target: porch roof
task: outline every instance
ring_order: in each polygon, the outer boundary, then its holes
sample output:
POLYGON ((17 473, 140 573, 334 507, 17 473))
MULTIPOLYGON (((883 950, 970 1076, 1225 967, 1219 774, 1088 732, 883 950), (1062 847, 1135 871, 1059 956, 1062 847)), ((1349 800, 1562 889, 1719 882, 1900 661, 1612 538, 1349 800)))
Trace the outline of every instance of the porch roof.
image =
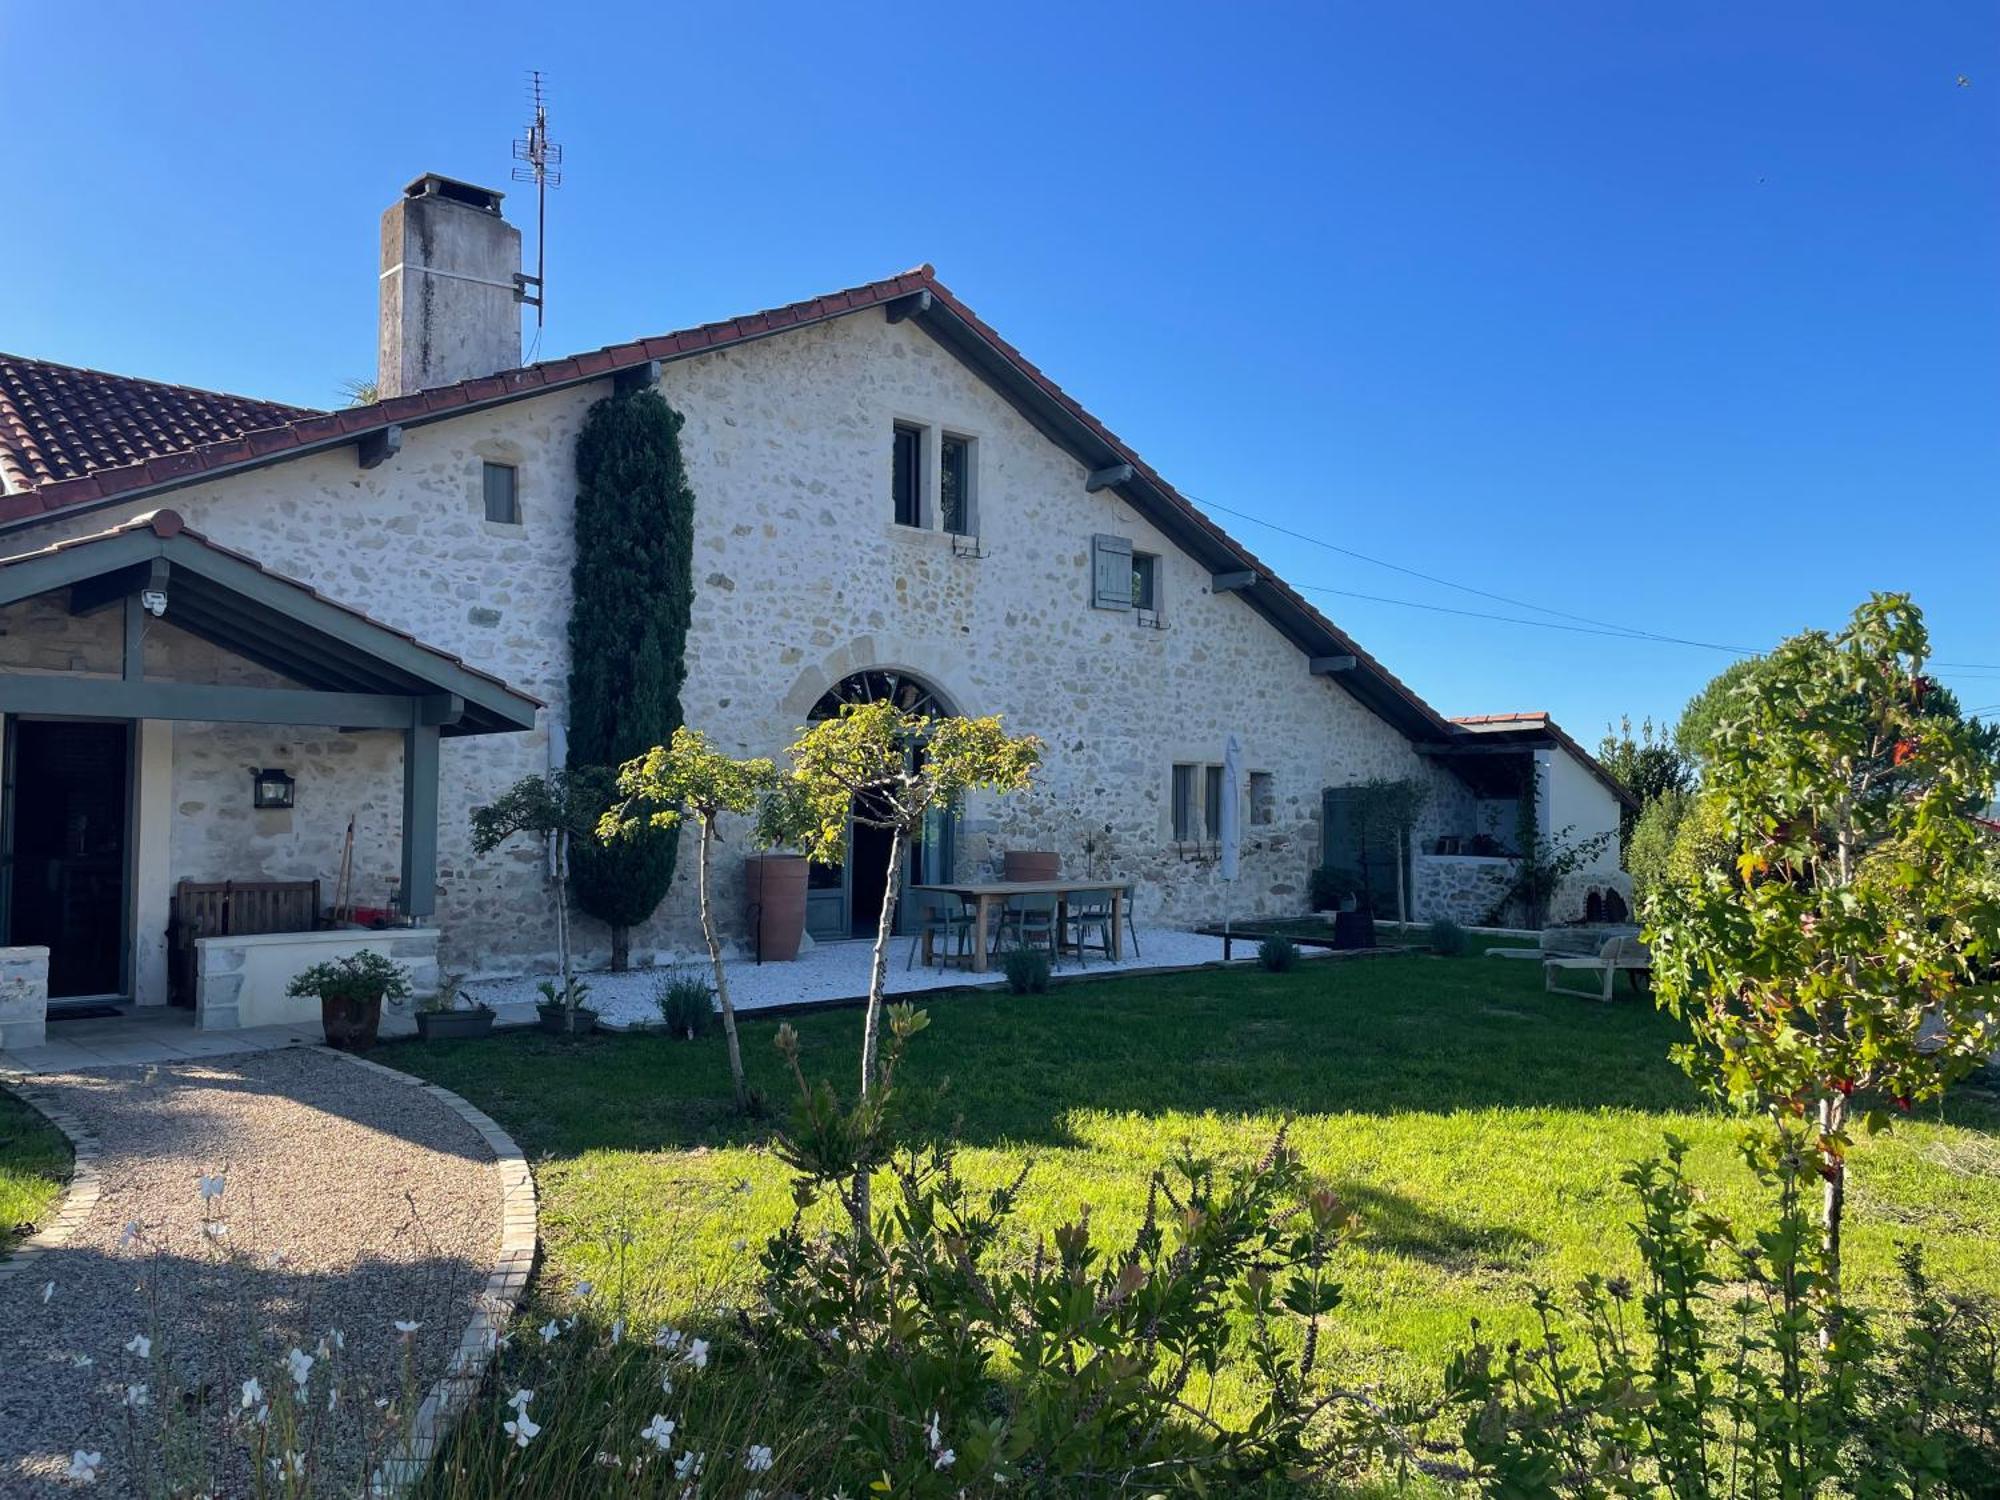
POLYGON ((0 560, 0 606, 66 589, 72 614, 125 604, 126 666, 122 681, 65 674, 10 674, 0 681, 0 710, 129 717, 393 728, 432 726, 448 737, 532 729, 539 700, 439 649, 381 623, 188 528, 176 511, 161 509, 108 530, 0 560), (179 628, 300 685, 296 688, 236 687, 149 681, 138 668, 136 647, 146 619, 142 598, 150 592, 165 597, 162 617, 179 628))

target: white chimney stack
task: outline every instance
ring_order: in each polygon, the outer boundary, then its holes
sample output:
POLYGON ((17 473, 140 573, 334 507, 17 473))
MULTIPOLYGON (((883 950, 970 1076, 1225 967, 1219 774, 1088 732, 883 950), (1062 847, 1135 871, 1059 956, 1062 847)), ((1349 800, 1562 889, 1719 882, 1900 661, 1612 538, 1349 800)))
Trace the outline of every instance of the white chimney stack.
POLYGON ((516 368, 521 362, 521 233, 501 216, 502 193, 428 173, 412 182, 382 217, 378 376, 379 396, 384 399, 516 368))

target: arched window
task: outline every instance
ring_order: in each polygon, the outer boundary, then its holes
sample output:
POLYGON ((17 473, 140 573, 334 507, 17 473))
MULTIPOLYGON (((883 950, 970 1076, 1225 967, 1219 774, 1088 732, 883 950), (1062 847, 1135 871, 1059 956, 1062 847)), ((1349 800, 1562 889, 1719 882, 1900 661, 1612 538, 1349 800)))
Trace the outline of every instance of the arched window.
POLYGON ((888 701, 904 712, 933 716, 947 716, 953 711, 938 693, 917 677, 894 669, 869 669, 849 676, 823 694, 808 715, 814 721, 835 717, 844 705, 888 701))

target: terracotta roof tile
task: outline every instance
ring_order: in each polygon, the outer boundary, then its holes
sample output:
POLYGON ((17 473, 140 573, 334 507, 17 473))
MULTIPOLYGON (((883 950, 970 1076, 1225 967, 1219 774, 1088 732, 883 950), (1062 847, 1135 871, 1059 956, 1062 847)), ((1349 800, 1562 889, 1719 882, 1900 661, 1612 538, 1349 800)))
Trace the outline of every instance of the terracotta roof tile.
POLYGON ((317 414, 309 409, 119 375, 0 353, 0 490, 30 490, 109 469, 121 469, 261 429, 277 427, 317 414))

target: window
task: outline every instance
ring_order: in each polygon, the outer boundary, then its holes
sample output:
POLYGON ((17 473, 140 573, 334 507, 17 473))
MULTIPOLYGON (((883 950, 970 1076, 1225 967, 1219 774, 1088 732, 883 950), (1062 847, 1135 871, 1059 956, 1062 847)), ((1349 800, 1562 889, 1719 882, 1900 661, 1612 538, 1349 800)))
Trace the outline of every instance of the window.
POLYGON ((1158 613, 1158 556, 1134 553, 1132 557, 1131 582, 1131 605, 1133 609, 1158 613))
POLYGON ((892 491, 895 523, 918 528, 923 525, 922 490, 922 428, 897 423, 893 431, 892 491))
POLYGON ((1270 825, 1274 823, 1276 813, 1274 779, 1271 772, 1253 771, 1249 774, 1250 821, 1254 825, 1270 825))
POLYGON ((1135 575, 1133 552, 1129 538, 1099 534, 1092 537, 1092 607, 1105 609, 1128 610, 1132 607, 1131 590, 1135 575))
POLYGON ((521 524, 516 468, 508 464, 485 462, 483 466, 483 485, 485 516, 488 522, 512 525, 521 524))
POLYGON ((1223 767, 1216 765, 1205 767, 1204 808, 1204 818, 1205 836, 1210 840, 1219 840, 1221 833, 1221 812, 1225 790, 1223 782, 1223 767))
POLYGON ((1192 842, 1197 838, 1198 800, 1199 783, 1196 775, 1201 768, 1192 764, 1175 764, 1172 769, 1172 808, 1171 817, 1172 837, 1175 842, 1192 842))
POLYGON ((943 530, 956 535, 968 535, 972 533, 971 508, 973 479, 971 439, 946 434, 940 440, 940 512, 943 530))

